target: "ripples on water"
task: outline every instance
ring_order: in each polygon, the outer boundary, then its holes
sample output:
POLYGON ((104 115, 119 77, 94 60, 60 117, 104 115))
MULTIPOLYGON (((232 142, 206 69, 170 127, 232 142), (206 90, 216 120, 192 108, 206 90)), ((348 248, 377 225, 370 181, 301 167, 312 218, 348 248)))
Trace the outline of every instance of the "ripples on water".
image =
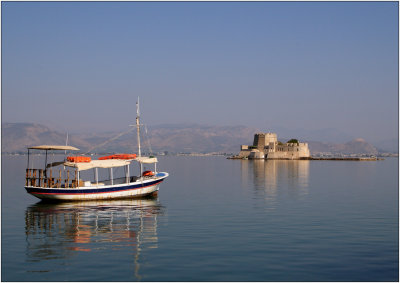
POLYGON ((220 157, 195 158, 191 157, 160 157, 160 164, 172 175, 161 185, 159 197, 133 200, 99 201, 67 203, 44 203, 26 194, 23 188, 25 159, 10 157, 3 162, 2 207, 2 279, 6 281, 396 281, 398 277, 398 159, 390 159, 382 162, 260 161, 227 160, 220 157))

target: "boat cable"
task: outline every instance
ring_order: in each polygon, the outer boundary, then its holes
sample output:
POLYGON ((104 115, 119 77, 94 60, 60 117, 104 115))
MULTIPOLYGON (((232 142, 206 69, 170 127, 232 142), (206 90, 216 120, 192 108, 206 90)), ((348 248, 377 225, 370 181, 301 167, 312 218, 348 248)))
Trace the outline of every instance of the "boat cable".
POLYGON ((118 135, 112 138, 111 138, 100 144, 90 148, 85 154, 84 152, 84 155, 88 154, 93 151, 93 150, 103 146, 109 143, 110 142, 115 140, 124 135, 129 133, 134 130, 134 128, 130 128, 129 130, 118 134, 118 135))
POLYGON ((148 133, 147 127, 145 123, 144 125, 145 129, 145 136, 147 144, 149 148, 150 154, 150 156, 153 156, 152 147, 151 149, 150 139, 148 133))

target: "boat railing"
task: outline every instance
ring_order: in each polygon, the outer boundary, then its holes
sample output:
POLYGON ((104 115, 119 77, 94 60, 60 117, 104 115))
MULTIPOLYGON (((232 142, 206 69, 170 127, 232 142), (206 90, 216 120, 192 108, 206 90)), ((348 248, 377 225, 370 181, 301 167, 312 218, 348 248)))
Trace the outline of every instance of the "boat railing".
POLYGON ((89 182, 89 186, 108 185, 112 185, 125 184, 130 182, 134 182, 138 180, 138 176, 122 177, 118 178, 95 181, 88 181, 78 180, 78 170, 60 170, 53 172, 52 168, 51 170, 40 169, 26 169, 26 177, 25 186, 30 187, 62 188, 76 188, 81 187, 88 186, 86 182, 89 182))
POLYGON ((48 170, 42 169, 26 169, 26 177, 25 186, 34 187, 38 187, 61 188, 74 188, 78 187, 78 181, 77 179, 78 175, 77 170, 72 171, 68 170, 64 170, 64 178, 61 169, 58 172, 58 177, 55 171, 53 176, 53 169, 48 170))

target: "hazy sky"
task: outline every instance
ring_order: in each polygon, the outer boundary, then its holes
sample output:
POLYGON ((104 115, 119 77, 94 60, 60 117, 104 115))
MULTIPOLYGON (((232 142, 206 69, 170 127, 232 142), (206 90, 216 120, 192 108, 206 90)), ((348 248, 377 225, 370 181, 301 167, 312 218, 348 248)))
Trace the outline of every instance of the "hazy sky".
POLYGON ((2 122, 36 122, 55 127, 62 131, 120 130, 135 122, 135 99, 140 95, 143 117, 148 125, 183 122, 216 125, 239 125, 254 126, 266 131, 274 127, 315 129, 334 128, 368 140, 378 140, 398 137, 398 2, 138 2, 2 2, 2 122))

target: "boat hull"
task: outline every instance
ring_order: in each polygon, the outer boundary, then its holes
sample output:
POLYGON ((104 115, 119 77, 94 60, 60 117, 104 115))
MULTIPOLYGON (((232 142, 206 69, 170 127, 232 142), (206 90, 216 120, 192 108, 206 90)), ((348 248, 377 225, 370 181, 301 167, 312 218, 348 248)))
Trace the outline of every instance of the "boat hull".
POLYGON ((25 187, 28 193, 40 199, 47 200, 72 201, 91 200, 98 200, 117 199, 141 197, 155 194, 158 192, 160 184, 169 175, 166 173, 158 173, 156 178, 151 178, 146 180, 131 183, 109 186, 69 188, 52 188, 30 187, 25 187))

